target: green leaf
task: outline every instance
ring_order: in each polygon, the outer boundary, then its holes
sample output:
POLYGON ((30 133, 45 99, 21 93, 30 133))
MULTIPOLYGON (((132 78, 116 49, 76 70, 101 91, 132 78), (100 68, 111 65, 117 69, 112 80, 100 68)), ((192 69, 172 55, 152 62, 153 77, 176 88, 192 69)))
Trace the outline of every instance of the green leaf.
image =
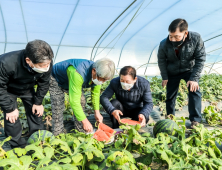
POLYGON ((50 165, 39 169, 40 170, 62 170, 62 167, 58 165, 58 164, 54 162, 54 163, 50 165))
POLYGON ((21 157, 18 159, 22 162, 24 169, 25 170, 27 169, 28 170, 30 165, 32 161, 32 160, 31 156, 25 156, 27 155, 21 157))
POLYGON ((89 165, 89 168, 92 170, 98 170, 98 165, 92 163, 92 164, 89 165))
POLYGON ((21 165, 19 159, 16 157, 11 157, 13 158, 4 159, 0 161, 0 167, 6 167, 4 166, 10 165, 10 169, 13 170, 25 170, 25 167, 21 165))
POLYGON ((98 170, 103 170, 106 166, 106 161, 105 159, 99 167, 98 170))
POLYGON ((45 156, 43 154, 43 150, 40 145, 39 147, 38 145, 38 147, 33 144, 31 145, 29 145, 25 147, 25 149, 27 152, 32 150, 36 152, 33 154, 32 155, 33 160, 35 158, 39 159, 43 159, 45 156))
POLYGON ((141 135, 143 137, 150 137, 151 136, 150 133, 146 132, 141 135))
POLYGON ((88 151, 84 153, 87 155, 88 160, 89 162, 92 158, 93 160, 93 156, 92 152, 88 151))
POLYGON ((218 148, 215 144, 214 151, 217 157, 221 157, 222 154, 221 153, 220 149, 218 149, 218 148))
POLYGON ((64 158, 58 161, 58 165, 60 163, 66 163, 66 164, 71 162, 71 159, 69 157, 65 157, 67 158, 64 158))
POLYGON ((41 160, 40 160, 36 169, 37 170, 41 169, 39 168, 42 167, 45 165, 49 165, 47 164, 52 160, 50 158, 46 157, 44 158, 41 160))
POLYGON ((60 147, 63 151, 68 152, 71 156, 71 153, 72 155, 71 150, 67 143, 59 139, 52 139, 54 140, 50 141, 50 144, 53 145, 60 146, 60 147))
POLYGON ((80 153, 78 153, 73 156, 72 157, 73 162, 76 164, 77 164, 83 159, 83 155, 80 153))
POLYGON ((10 136, 8 137, 2 141, 0 143, 0 147, 2 147, 6 141, 7 142, 10 141, 12 137, 10 136))
POLYGON ((195 142, 196 146, 200 146, 202 144, 200 140, 196 137, 195 138, 195 142))
POLYGON ((26 154, 26 150, 23 148, 15 148, 14 151, 19 157, 26 154))
POLYGON ((123 144, 124 140, 123 138, 119 139, 115 142, 115 148, 123 148, 123 144))
POLYGON ((162 151, 161 154, 161 159, 166 161, 168 164, 169 169, 171 166, 171 160, 168 156, 165 151, 162 151))
POLYGON ((78 167, 75 166, 70 164, 63 164, 65 165, 60 165, 58 166, 62 167, 63 170, 78 170, 78 167))
POLYGON ((128 151, 127 150, 123 150, 124 154, 127 156, 129 161, 133 163, 135 163, 135 159, 134 159, 132 154, 128 151))
POLYGON ((208 152, 211 157, 216 159, 217 158, 215 154, 213 149, 210 147, 208 147, 208 152))
POLYGON ((47 158, 51 159, 51 158, 54 154, 54 148, 48 147, 46 147, 43 149, 45 154, 47 158))
POLYGON ((6 154, 7 158, 18 157, 14 154, 14 150, 10 150, 6 152, 6 154))
POLYGON ((119 165, 123 165, 128 162, 129 162, 129 160, 127 156, 122 156, 124 157, 118 157, 115 159, 115 163, 119 165))

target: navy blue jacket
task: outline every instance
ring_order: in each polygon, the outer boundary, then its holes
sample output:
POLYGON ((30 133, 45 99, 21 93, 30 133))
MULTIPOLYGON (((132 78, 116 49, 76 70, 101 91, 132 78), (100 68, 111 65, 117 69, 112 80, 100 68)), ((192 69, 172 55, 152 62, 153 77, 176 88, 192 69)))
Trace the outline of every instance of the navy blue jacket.
POLYGON ((139 107, 143 107, 143 108, 140 113, 144 115, 146 119, 149 119, 149 115, 153 108, 152 96, 151 94, 149 81, 142 77, 138 76, 137 75, 137 80, 133 87, 129 90, 131 91, 127 91, 123 89, 120 83, 120 77, 119 77, 112 79, 109 85, 105 91, 101 94, 100 101, 102 105, 108 114, 111 114, 115 109, 109 100, 113 95, 115 92, 116 99, 121 102, 124 108, 131 109, 137 108, 139 107))

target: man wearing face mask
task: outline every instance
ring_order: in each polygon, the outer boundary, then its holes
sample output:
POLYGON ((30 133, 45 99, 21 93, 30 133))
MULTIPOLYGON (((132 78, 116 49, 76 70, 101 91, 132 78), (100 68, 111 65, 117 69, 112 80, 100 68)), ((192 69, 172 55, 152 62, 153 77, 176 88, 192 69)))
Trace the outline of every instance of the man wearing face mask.
POLYGON ((149 119, 149 115, 152 110, 153 106, 152 99, 149 81, 144 78, 136 75, 136 69, 130 66, 124 66, 120 71, 120 76, 111 80, 110 84, 107 88, 102 94, 100 98, 102 105, 106 111, 110 116, 114 129, 119 127, 120 117, 129 117, 133 120, 140 121, 142 126, 144 126, 148 123, 149 119), (116 99, 110 101, 110 99, 113 95, 115 93, 116 99))
POLYGON ((19 112, 17 106, 17 98, 21 98, 25 108, 26 114, 27 119, 29 127, 29 135, 38 130, 44 128, 42 120, 42 117, 44 110, 42 103, 42 101, 49 88, 49 83, 52 67, 53 52, 49 44, 44 41, 40 40, 36 40, 29 42, 24 50, 15 51, 3 54, 0 57, 0 106, 4 113, 4 129, 6 137, 11 136, 12 138, 9 142, 12 148, 19 147, 25 147, 26 143, 25 139, 21 138, 22 132, 22 127, 18 117, 19 117, 19 112), (37 85, 37 90, 35 93, 34 86, 37 85))
POLYGON ((169 33, 168 37, 161 41, 158 52, 158 63, 163 81, 162 82, 163 87, 167 86, 167 94, 166 105, 167 115, 171 114, 175 115, 175 101, 177 96, 180 80, 183 79, 187 82, 187 86, 189 91, 189 102, 188 106, 190 115, 189 116, 191 123, 191 129, 198 125, 202 118, 201 115, 201 95, 198 84, 200 77, 206 58, 205 48, 201 37, 198 33, 194 32, 188 31, 188 23, 183 19, 175 19, 170 25, 168 29, 169 33))
POLYGON ((64 131, 63 118, 63 112, 65 111, 64 98, 64 92, 69 93, 69 99, 71 107, 74 113, 74 121, 75 129, 81 132, 92 132, 93 128, 91 124, 86 117, 84 110, 86 102, 82 89, 85 88, 91 88, 92 105, 94 110, 94 114, 97 122, 102 122, 103 118, 99 111, 100 97, 100 92, 101 86, 104 82, 113 78, 115 71, 115 66, 114 62, 107 58, 103 58, 94 62, 89 60, 81 59, 71 59, 63 61, 54 65, 51 78, 49 91, 50 91, 51 102, 52 106, 52 130, 54 135, 58 135, 64 131))

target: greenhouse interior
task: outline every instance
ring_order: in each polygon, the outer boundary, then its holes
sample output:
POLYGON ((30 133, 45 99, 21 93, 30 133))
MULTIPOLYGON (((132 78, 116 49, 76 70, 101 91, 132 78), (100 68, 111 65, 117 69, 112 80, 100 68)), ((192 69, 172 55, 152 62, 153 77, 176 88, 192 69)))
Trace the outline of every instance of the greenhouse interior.
POLYGON ((222 170, 222 18, 222 0, 87 0, 0 0, 0 169, 5 170, 104 170, 167 170, 222 170))

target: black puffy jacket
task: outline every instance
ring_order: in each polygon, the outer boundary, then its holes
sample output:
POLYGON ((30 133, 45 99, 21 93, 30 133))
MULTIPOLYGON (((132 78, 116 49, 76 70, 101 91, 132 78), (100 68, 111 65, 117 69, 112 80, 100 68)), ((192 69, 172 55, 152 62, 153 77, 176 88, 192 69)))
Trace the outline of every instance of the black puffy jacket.
POLYGON ((25 60, 25 50, 21 50, 19 51, 15 51, 7 53, 0 55, 0 107, 7 113, 12 112, 13 110, 13 104, 10 98, 8 93, 11 93, 19 96, 20 95, 24 95, 30 92, 34 87, 37 83, 38 87, 34 97, 34 104, 39 105, 41 105, 43 99, 47 92, 49 88, 49 84, 50 76, 52 68, 52 63, 50 64, 50 68, 48 72, 44 73, 38 73, 32 70, 28 65, 25 60))
POLYGON ((200 72, 201 74, 206 58, 205 47, 200 35, 198 33, 189 31, 189 33, 185 41, 181 47, 179 51, 179 57, 176 56, 175 51, 171 42, 169 41, 169 37, 168 37, 161 41, 158 52, 158 65, 160 69, 161 75, 163 80, 168 80, 168 77, 178 75, 185 72, 190 71, 192 72, 190 79, 192 81, 198 81, 200 77, 200 72))
POLYGON ((140 113, 144 115, 147 120, 149 117, 149 115, 153 108, 152 96, 151 94, 149 81, 144 78, 143 77, 137 76, 137 80, 133 87, 128 91, 123 89, 120 82, 120 77, 119 77, 112 79, 109 85, 106 89, 102 94, 100 98, 100 101, 102 105, 108 114, 110 114, 115 110, 116 110, 112 105, 109 99, 115 94, 117 100, 120 101, 122 105, 126 108, 130 109, 134 109, 139 107, 143 107, 143 108, 140 113))

